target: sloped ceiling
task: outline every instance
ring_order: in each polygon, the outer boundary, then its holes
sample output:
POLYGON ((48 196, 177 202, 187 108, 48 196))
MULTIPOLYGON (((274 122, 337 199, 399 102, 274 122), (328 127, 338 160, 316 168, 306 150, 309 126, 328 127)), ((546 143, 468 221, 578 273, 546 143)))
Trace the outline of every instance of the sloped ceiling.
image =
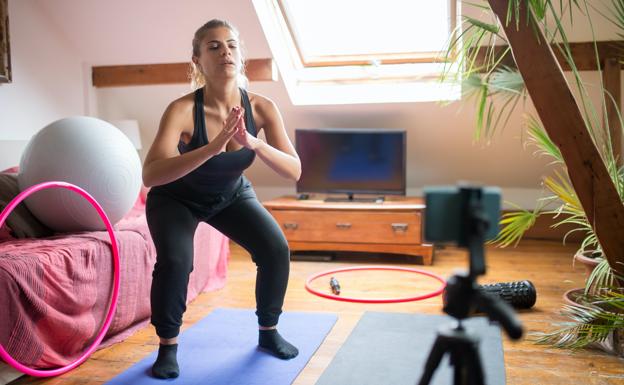
POLYGON ((270 57, 270 51, 254 10, 251 0, 237 0, 227 1, 205 0, 54 0, 36 2, 42 11, 74 47, 85 62, 94 65, 138 64, 186 61, 190 59, 191 40, 195 30, 208 20, 214 18, 226 19, 237 26, 246 44, 248 57, 270 57))

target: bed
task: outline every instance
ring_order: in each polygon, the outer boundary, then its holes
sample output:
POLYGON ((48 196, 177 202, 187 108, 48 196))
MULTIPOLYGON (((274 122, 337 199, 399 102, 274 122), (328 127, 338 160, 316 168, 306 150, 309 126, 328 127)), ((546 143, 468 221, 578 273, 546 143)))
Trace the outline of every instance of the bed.
MULTIPOLYGON (((17 360, 32 367, 43 369, 65 365, 76 359, 95 337, 104 319, 108 304, 112 279, 112 263, 110 241, 107 231, 97 231, 66 234, 53 234, 29 215, 27 208, 21 204, 12 216, 14 221, 0 229, 0 343, 17 360)), ((143 191, 133 208, 114 227, 119 247, 121 282, 116 312, 101 348, 123 340, 149 322, 151 273, 155 259, 155 251, 145 218, 145 191, 143 191)), ((195 240, 195 264, 190 279, 187 301, 192 301, 200 292, 216 290, 225 286, 230 241, 215 229, 203 223, 197 229, 195 240)), ((16 195, 15 174, 0 172, 0 209, 4 207, 9 196, 16 195)), ((0 362, 5 369, 9 366, 0 362)))

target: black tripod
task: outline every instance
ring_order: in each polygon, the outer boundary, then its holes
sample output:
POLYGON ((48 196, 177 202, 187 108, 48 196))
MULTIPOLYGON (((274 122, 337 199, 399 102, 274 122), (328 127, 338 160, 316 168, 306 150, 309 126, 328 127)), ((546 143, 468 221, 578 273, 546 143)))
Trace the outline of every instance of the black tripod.
POLYGON ((523 332, 522 326, 516 317, 513 310, 508 304, 496 297, 492 296, 480 289, 475 280, 477 276, 485 273, 485 267, 483 245, 489 222, 484 212, 481 201, 482 190, 478 188, 465 187, 460 190, 462 199, 463 215, 463 231, 458 242, 458 246, 468 248, 470 256, 470 269, 468 273, 456 274, 448 279, 444 295, 444 304, 443 311, 456 319, 454 324, 440 328, 436 339, 426 363, 423 374, 420 380, 419 385, 428 385, 442 358, 446 353, 450 353, 450 363, 454 368, 454 385, 484 385, 484 374, 479 353, 479 337, 464 328, 462 320, 468 317, 478 308, 484 312, 490 320, 498 322, 512 339, 519 339, 523 332))

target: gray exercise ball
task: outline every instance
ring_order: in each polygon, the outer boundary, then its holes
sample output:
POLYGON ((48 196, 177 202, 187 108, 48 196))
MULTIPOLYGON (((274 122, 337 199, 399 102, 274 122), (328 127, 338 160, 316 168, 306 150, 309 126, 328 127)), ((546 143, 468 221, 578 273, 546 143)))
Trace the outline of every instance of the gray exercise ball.
MULTIPOLYGON (((141 163, 137 152, 129 138, 112 124, 94 117, 74 116, 53 122, 42 129, 31 138, 21 157, 18 184, 21 191, 36 184, 49 181, 63 181, 79 186, 95 198, 102 207, 113 224, 117 222, 131 209, 137 198, 141 187, 141 163)), ((75 192, 66 189, 54 188, 39 191, 26 199, 25 203, 32 213, 43 223, 52 229, 61 232, 105 230, 105 226, 97 212, 86 199, 75 192)))

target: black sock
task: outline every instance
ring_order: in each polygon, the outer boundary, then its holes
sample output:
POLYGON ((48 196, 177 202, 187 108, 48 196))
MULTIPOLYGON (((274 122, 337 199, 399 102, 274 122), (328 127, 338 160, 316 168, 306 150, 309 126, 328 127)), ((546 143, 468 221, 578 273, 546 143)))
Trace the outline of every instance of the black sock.
POLYGON ((292 359, 298 355, 298 349, 294 346, 288 342, 278 333, 276 329, 271 329, 269 330, 259 330, 259 346, 269 351, 276 356, 282 359, 292 359))
POLYGON ((152 367, 152 373, 154 377, 163 379, 170 378, 175 378, 179 376, 179 369, 176 357, 178 344, 174 344, 166 345, 160 344, 157 358, 152 367))

